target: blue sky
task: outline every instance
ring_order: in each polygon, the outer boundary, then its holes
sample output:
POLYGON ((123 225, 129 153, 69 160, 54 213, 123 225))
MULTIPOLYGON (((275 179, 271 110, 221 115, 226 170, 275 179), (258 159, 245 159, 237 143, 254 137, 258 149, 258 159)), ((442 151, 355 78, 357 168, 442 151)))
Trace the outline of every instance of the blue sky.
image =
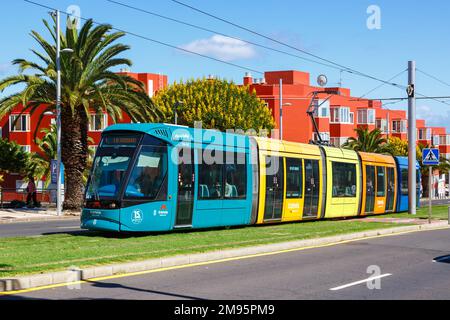
MULTIPOLYGON (((450 2, 442 0, 419 1, 391 0, 304 1, 300 0, 221 1, 203 0, 181 0, 187 3, 317 55, 382 79, 388 79, 407 68, 407 60, 416 60, 418 68, 450 83, 450 32, 450 2), (371 5, 377 5, 381 11, 381 30, 369 30, 366 23, 369 16, 366 9, 371 5)), ((339 82, 340 71, 245 44, 237 43, 213 34, 184 26, 116 5, 105 0, 57 0, 34 0, 40 3, 66 11, 71 4, 80 7, 82 17, 109 23, 116 27, 177 46, 201 52, 236 64, 263 71, 292 69, 310 72, 312 80, 322 73, 328 76, 330 86, 339 82)), ((168 75, 170 82, 212 74, 241 83, 245 71, 237 68, 188 54, 128 35, 121 40, 132 47, 127 55, 134 63, 131 71, 162 73, 168 75)), ((0 37, 2 41, 0 48, 0 78, 15 73, 16 69, 9 64, 15 58, 32 58, 29 48, 37 48, 28 33, 33 29, 45 33, 41 20, 47 16, 47 10, 19 0, 4 2, 0 11, 0 37)), ((297 54, 301 54, 181 6, 169 0, 117 0, 134 6, 195 24, 243 39, 284 50, 297 54)), ((433 101, 417 101, 418 116, 426 119, 429 125, 442 125, 450 128, 450 107, 433 101)), ((343 72, 343 85, 352 89, 353 95, 359 96, 376 87, 380 83, 343 72)), ((428 95, 450 95, 450 88, 419 73, 417 77, 417 92, 428 95)), ((385 86, 368 95, 373 98, 404 96, 404 92, 396 88, 385 86)), ((394 81, 405 85, 408 77, 405 73, 394 81)), ((406 109, 406 102, 387 107, 394 109, 406 109)), ((262 77, 256 73, 253 77, 262 77)))

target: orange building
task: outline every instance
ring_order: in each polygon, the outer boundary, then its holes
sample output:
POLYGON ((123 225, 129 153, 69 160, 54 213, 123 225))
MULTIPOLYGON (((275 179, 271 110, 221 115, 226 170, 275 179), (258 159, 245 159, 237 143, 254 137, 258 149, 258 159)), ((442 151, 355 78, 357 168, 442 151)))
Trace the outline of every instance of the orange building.
MULTIPOLYGON (((243 79, 243 84, 249 86, 250 91, 255 91, 258 96, 266 102, 274 117, 279 129, 280 119, 280 78, 282 82, 282 115, 283 139, 296 142, 306 143, 317 139, 311 119, 307 116, 307 111, 312 99, 312 93, 316 91, 326 92, 318 94, 318 100, 313 103, 320 106, 315 113, 315 117, 321 137, 335 146, 341 146, 350 137, 356 137, 355 129, 359 127, 372 129, 379 128, 386 137, 396 137, 406 141, 408 136, 407 112, 402 110, 391 110, 382 107, 381 101, 357 98, 351 95, 350 89, 346 88, 327 87, 323 88, 311 85, 310 74, 305 72, 290 70, 265 72, 264 78, 254 79, 247 73, 243 79)), ((426 127, 425 120, 418 119, 417 124, 417 136, 418 142, 429 146, 437 146, 445 157, 450 158, 450 135, 446 134, 446 127, 426 127)))

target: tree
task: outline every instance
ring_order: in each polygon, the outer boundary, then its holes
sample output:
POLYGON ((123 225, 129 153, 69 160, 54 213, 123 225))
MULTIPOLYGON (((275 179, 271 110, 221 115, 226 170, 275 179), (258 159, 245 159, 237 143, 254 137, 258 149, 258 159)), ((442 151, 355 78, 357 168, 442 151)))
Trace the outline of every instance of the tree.
MULTIPOLYGON (((117 56, 130 48, 115 41, 124 36, 123 32, 111 32, 112 27, 106 24, 94 26, 93 21, 88 19, 79 31, 68 22, 65 34, 61 33, 61 49, 70 48, 74 53, 61 53, 61 71, 62 85, 61 108, 62 134, 62 160, 65 166, 66 194, 64 208, 77 210, 81 207, 84 186, 82 177, 87 165, 88 157, 88 125, 91 113, 101 114, 108 113, 113 121, 117 121, 125 113, 135 122, 152 122, 158 118, 158 114, 146 92, 142 83, 128 76, 114 73, 110 70, 121 65, 131 66, 131 61, 117 56)), ((28 61, 23 59, 14 60, 13 64, 19 66, 19 74, 0 80, 0 91, 18 84, 22 85, 22 90, 0 100, 0 117, 10 112, 19 104, 23 105, 23 112, 33 113, 41 105, 46 106, 46 110, 55 112, 56 88, 56 28, 44 20, 44 24, 51 37, 50 43, 35 31, 30 32, 33 38, 44 52, 32 51, 39 62, 28 61)), ((43 112, 38 123, 38 128, 43 116, 43 112)))
POLYGON ((362 152, 385 153, 385 150, 384 148, 387 141, 382 135, 381 130, 375 129, 371 132, 366 128, 362 128, 360 127, 355 130, 357 134, 357 138, 352 137, 348 139, 346 143, 344 143, 343 147, 349 149, 362 152))
POLYGON ((0 155, 1 153, 0 162, 0 172, 7 173, 16 173, 24 175, 28 174, 29 162, 29 153, 24 150, 20 145, 15 142, 4 139, 0 139, 0 155))
POLYGON ((185 83, 175 83, 164 90, 159 92, 154 98, 154 103, 161 111, 163 115, 163 122, 174 123, 174 107, 177 106, 178 124, 193 126, 195 121, 202 121, 203 128, 212 128, 224 131, 228 129, 240 129, 245 130, 254 129, 258 131, 262 129, 273 129, 275 126, 274 120, 269 109, 265 106, 264 102, 259 99, 254 92, 250 93, 248 87, 235 85, 234 83, 219 79, 204 79, 190 80, 185 83))
MULTIPOLYGON (((31 159, 34 165, 30 169, 31 173, 39 180, 45 177, 45 187, 48 187, 51 181, 51 172, 50 168, 51 160, 57 160, 57 128, 54 123, 50 128, 43 128, 40 132, 44 134, 43 139, 35 138, 36 143, 40 149, 40 153, 32 153, 31 159)), ((87 168, 85 170, 83 176, 83 183, 87 183, 87 180, 90 169, 92 163, 91 159, 94 153, 92 149, 88 149, 89 156, 87 168)), ((93 142, 92 138, 88 137, 88 142, 93 142)))

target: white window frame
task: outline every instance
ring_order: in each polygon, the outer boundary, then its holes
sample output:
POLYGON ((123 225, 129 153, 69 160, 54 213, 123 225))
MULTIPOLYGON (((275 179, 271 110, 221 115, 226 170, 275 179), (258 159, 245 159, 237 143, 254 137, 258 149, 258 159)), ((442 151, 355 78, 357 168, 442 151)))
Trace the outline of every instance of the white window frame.
MULTIPOLYGON (((11 114, 9 117, 9 126, 10 132, 30 132, 30 115, 28 114, 11 114), (22 127, 21 130, 15 130, 15 128, 13 128, 13 124, 16 118, 17 117, 21 116, 19 117, 25 117, 26 119, 26 127, 24 131, 22 127)), ((19 124, 22 126, 22 120, 20 120, 16 122, 16 125, 19 124)))
POLYGON ((440 136, 439 135, 435 135, 431 137, 433 138, 432 141, 433 145, 435 146, 439 146, 440 138, 440 136))
POLYGON ((329 101, 319 100, 314 100, 315 112, 315 116, 318 118, 330 118, 330 105, 329 101))
POLYGON ((358 109, 357 112, 357 124, 368 125, 375 125, 376 123, 376 117, 375 110, 373 109, 358 109))
POLYGON ((151 99, 154 95, 154 83, 152 79, 149 79, 148 82, 148 94, 151 99))
POLYGON ((92 132, 102 132, 108 125, 107 120, 108 122, 107 115, 108 114, 102 114, 103 118, 103 128, 99 129, 99 130, 92 127, 95 125, 95 121, 93 121, 92 117, 97 117, 101 115, 95 114, 90 114, 89 121, 89 131, 92 132))
MULTIPOLYGON (((328 132, 319 132, 320 135, 323 141, 329 142, 330 140, 330 133, 328 132)), ((317 135, 314 131, 312 137, 313 141, 318 141, 317 135)))
POLYGON ((349 107, 331 107, 330 110, 330 123, 335 124, 353 124, 351 114, 353 114, 353 121, 354 119, 354 114, 351 112, 349 107))

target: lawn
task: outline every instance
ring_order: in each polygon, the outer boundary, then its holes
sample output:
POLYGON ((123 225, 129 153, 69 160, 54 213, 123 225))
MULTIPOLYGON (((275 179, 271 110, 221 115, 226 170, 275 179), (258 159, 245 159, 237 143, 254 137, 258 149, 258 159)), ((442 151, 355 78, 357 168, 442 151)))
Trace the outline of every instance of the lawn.
MULTIPOLYGON (((383 215, 380 217, 388 217, 407 218, 428 219, 428 204, 424 205, 422 205, 420 209, 419 207, 416 212, 416 216, 412 216, 407 213, 406 213, 383 215)), ((432 209, 432 219, 435 220, 447 220, 448 218, 448 210, 449 206, 448 205, 442 206, 443 205, 439 206, 433 206, 432 209)))
POLYGON ((27 237, 7 238, 0 239, 0 277, 8 277, 20 275, 62 270, 72 266, 83 267, 142 260, 181 254, 196 253, 225 249, 289 241, 324 237, 355 232, 399 226, 399 224, 376 222, 357 221, 325 221, 301 223, 284 224, 256 227, 248 227, 225 229, 145 235, 127 235, 96 233, 68 233, 51 235, 27 237))

